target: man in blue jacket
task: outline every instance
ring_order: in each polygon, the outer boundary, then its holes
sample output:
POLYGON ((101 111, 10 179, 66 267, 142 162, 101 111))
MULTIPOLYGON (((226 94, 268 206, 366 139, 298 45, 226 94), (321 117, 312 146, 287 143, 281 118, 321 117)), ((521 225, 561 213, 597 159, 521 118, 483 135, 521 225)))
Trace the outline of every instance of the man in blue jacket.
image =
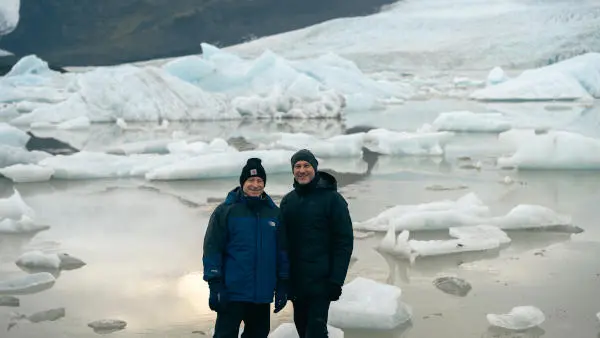
POLYGON ((280 225, 280 210, 264 190, 266 182, 266 173, 259 158, 250 158, 243 168, 240 177, 240 185, 228 193, 226 200, 217 207, 212 214, 205 234, 203 259, 204 271, 204 280, 208 282, 210 290, 209 307, 217 313, 214 338, 237 338, 241 321, 245 322, 242 338, 266 338, 270 330, 270 306, 275 292, 275 313, 281 311, 287 302, 287 283, 289 276, 289 268, 285 230, 280 225))

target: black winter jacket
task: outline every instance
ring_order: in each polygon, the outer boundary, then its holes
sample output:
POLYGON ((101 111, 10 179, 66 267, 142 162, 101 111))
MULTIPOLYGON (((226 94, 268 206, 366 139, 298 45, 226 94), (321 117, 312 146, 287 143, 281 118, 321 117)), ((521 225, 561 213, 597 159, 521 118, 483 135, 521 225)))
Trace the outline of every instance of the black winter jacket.
POLYGON ((307 297, 327 297, 328 283, 333 283, 340 286, 344 284, 353 248, 353 230, 347 202, 337 191, 337 180, 331 175, 324 172, 318 172, 312 182, 304 186, 294 182, 294 189, 283 198, 280 204, 282 223, 286 230, 288 241, 288 251, 290 263, 290 280, 292 296, 300 298, 307 297))

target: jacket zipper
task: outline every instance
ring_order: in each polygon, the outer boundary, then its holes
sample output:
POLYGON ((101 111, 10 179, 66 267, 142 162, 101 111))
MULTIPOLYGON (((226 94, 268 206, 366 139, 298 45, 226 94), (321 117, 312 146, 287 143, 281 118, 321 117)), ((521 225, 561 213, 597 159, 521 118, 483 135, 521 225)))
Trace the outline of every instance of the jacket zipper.
POLYGON ((258 212, 256 212, 256 234, 257 246, 255 252, 255 258, 254 289, 254 301, 258 301, 258 288, 259 282, 258 284, 259 270, 259 254, 261 246, 262 239, 260 225, 260 216, 258 212))

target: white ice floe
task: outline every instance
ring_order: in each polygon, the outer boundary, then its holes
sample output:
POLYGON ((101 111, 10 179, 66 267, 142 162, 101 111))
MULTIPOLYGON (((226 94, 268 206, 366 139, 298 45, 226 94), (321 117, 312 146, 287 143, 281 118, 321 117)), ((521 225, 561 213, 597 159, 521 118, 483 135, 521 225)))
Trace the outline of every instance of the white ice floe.
POLYGON ((501 229, 496 226, 490 225, 476 225, 478 226, 453 227, 449 229, 449 235, 455 238, 460 239, 478 239, 485 238, 498 240, 499 244, 507 244, 511 242, 510 237, 501 229))
POLYGON ((38 269, 57 270, 59 269, 61 261, 57 254, 53 253, 47 254, 42 252, 38 250, 27 252, 18 257, 15 263, 18 266, 25 269, 34 270, 38 269))
POLYGON ((397 132, 381 128, 371 130, 365 134, 364 138, 366 147, 372 151, 388 155, 432 155, 434 156, 443 154, 443 147, 453 135, 453 133, 447 132, 435 132, 419 131, 415 133, 401 132, 397 132))
MULTIPOLYGON (((385 210, 378 215, 361 222, 355 222, 353 225, 356 230, 385 232, 391 229, 395 232, 400 232, 404 230, 412 230, 417 231, 447 229, 457 227, 491 225, 503 230, 526 229, 546 229, 563 232, 572 233, 580 232, 580 229, 573 225, 572 218, 540 205, 521 204, 514 207, 506 214, 502 216, 492 216, 488 207, 473 193, 468 193, 455 201, 449 200, 444 200, 414 205, 398 205, 385 210)), ((487 232, 484 226, 477 229, 464 230, 483 232, 495 237, 498 232, 487 232)), ((462 230, 454 230, 457 234, 461 234, 462 230)), ((501 241, 506 241, 500 237, 496 238, 501 241)))
POLYGON ((231 146, 224 139, 216 138, 209 142, 195 141, 190 143, 184 140, 169 143, 167 146, 169 152, 174 154, 181 153, 179 154, 198 155, 203 155, 215 153, 227 153, 238 152, 237 149, 231 146))
POLYGON ((52 287, 56 280, 54 276, 47 272, 38 272, 40 273, 29 274, 24 276, 2 281, 0 281, 0 295, 21 295, 37 293, 48 289, 52 287))
POLYGON ((11 166, 0 169, 0 174, 10 179, 16 183, 21 183, 42 182, 50 180, 51 177, 54 172, 53 168, 43 167, 38 165, 32 164, 16 164, 11 166))
POLYGON ((504 71, 501 67, 497 66, 492 69, 488 74, 486 82, 487 86, 491 86, 499 84, 508 80, 509 80, 508 76, 506 75, 504 71))
POLYGON ((20 0, 3 0, 0 4, 0 36, 9 34, 17 27, 20 17, 19 13, 20 5, 20 0))
POLYGON ((95 331, 102 333, 114 332, 125 329, 127 322, 117 319, 101 319, 103 320, 98 320, 88 323, 88 327, 92 328, 95 331))
POLYGON ((82 260, 64 253, 44 253, 38 250, 30 251, 23 254, 16 260, 15 264, 23 269, 35 271, 38 270, 46 270, 50 271, 61 270, 73 270, 86 265, 82 260))
POLYGON ((17 147, 4 145, 0 144, 0 168, 6 167, 17 164, 33 164, 38 162, 48 157, 53 156, 48 153, 39 151, 29 151, 22 147, 17 147))
MULTIPOLYGON (((270 338, 299 338, 295 325, 292 323, 283 323, 271 332, 268 336, 270 338)), ((341 330, 330 325, 327 325, 328 333, 330 338, 343 338, 345 333, 341 330)))
POLYGON ((41 225, 37 224, 30 218, 24 215, 21 219, 17 220, 7 218, 0 221, 0 234, 10 234, 15 235, 30 234, 34 234, 38 232, 46 230, 51 227, 47 225, 41 225))
POLYGON ((594 97, 600 98, 600 53, 587 53, 552 65, 525 71, 517 77, 493 86, 489 86, 472 93, 471 98, 479 100, 494 101, 510 101, 514 100, 521 101, 558 100, 575 100, 579 99, 590 100, 594 97))
POLYGON ((397 232, 403 230, 423 230, 446 229, 453 226, 470 225, 474 225, 481 224, 482 217, 489 215, 489 208, 479 198, 475 193, 468 193, 455 201, 451 200, 445 200, 427 203, 412 205, 398 205, 382 212, 378 215, 365 221, 354 223, 354 228, 358 230, 381 231, 387 231, 391 224, 397 232))
POLYGON ((23 131, 17 128, 6 123, 0 122, 0 144, 8 146, 19 147, 23 148, 29 140, 30 136, 23 131))
POLYGON ((400 300, 402 294, 401 289, 396 286, 381 283, 361 277, 358 277, 349 283, 343 286, 343 291, 339 300, 331 304, 329 312, 329 324, 342 329, 362 329, 391 330, 400 326, 411 319, 412 315, 412 309, 400 300))
POLYGON ((280 149, 294 151, 302 149, 310 149, 315 156, 324 158, 331 157, 356 157, 362 155, 362 149, 364 142, 364 133, 359 133, 355 134, 334 136, 326 139, 321 139, 309 134, 301 133, 277 133, 269 137, 274 138, 272 142, 265 144, 261 144, 258 148, 265 149, 280 149))
POLYGON ((510 156, 502 157, 498 159, 498 166, 503 167, 515 167, 519 169, 547 169, 568 170, 579 169, 596 170, 600 169, 600 140, 575 133, 564 131, 549 131, 542 134, 538 134, 533 130, 511 130, 504 133, 500 134, 499 139, 515 147, 516 151, 510 156))
POLYGON ((262 159, 262 163, 268 173, 288 173, 290 170, 289 160, 294 152, 283 150, 271 150, 269 151, 248 151, 232 153, 221 153, 198 156, 181 161, 177 163, 156 168, 148 172, 145 176, 147 180, 170 180, 193 179, 214 178, 233 177, 239 174, 239 170, 246 162, 249 157, 257 157, 262 159))
POLYGON ((510 312, 505 314, 487 314, 486 316, 490 325, 512 330, 524 330, 539 326, 545 321, 545 315, 541 310, 533 306, 519 306, 512 308, 510 312))
POLYGON ((453 112, 446 112, 442 113, 436 118, 432 124, 433 127, 440 131, 467 132, 501 132, 506 131, 512 128, 511 122, 501 114, 497 113, 475 113, 468 111, 457 111, 453 112))
POLYGON ((25 203, 17 189, 13 189, 13 194, 9 197, 0 199, 0 219, 5 218, 9 218, 14 220, 18 220, 25 216, 32 218, 35 216, 34 210, 25 203))

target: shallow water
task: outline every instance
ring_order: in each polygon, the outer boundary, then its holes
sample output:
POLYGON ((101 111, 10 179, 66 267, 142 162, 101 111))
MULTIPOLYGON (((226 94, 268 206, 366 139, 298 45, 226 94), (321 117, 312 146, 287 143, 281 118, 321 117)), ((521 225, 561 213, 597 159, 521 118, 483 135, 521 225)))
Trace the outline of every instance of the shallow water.
MULTIPOLYGON (((600 251, 600 208, 600 177, 598 172, 570 172, 548 171, 515 172, 495 169, 494 157, 503 151, 495 146, 496 136, 491 134, 462 134, 449 149, 447 159, 380 157, 371 176, 338 174, 344 196, 348 199, 354 220, 364 220, 395 204, 412 204, 459 197, 473 191, 499 216, 520 203, 539 204, 573 216, 574 222, 586 231, 575 235, 541 232, 510 232, 513 243, 499 251, 418 260, 410 269, 400 261, 384 257, 374 250, 382 235, 355 241, 355 255, 359 260, 350 268, 348 280, 361 276, 401 286, 404 300, 412 307, 414 314, 411 324, 392 332, 370 332, 346 331, 346 337, 464 337, 592 337, 600 334, 600 326, 595 316, 600 309, 600 266, 597 261, 600 251), (536 305, 546 314, 546 322, 538 329, 516 335, 488 328, 485 313, 504 313, 519 305, 536 305), (470 282, 474 288, 465 298, 448 295, 433 287, 432 281, 439 274, 455 274, 470 282), (463 164, 482 159, 483 170, 467 169, 463 164), (464 186, 466 189, 438 191, 426 189, 433 185, 448 187, 464 186), (517 182, 510 185, 500 183, 507 174, 517 182), (458 160, 459 156, 470 156, 472 160, 458 160)), ((20 308, 0 308, 0 333, 8 327, 10 311, 26 314, 61 307, 66 308, 66 316, 54 322, 30 323, 22 322, 0 337, 93 337, 97 335, 86 324, 99 319, 112 318, 128 321, 127 329, 111 334, 116 337, 202 337, 193 331, 208 331, 214 324, 214 314, 207 307, 208 288, 202 280, 202 242, 207 220, 216 202, 207 203, 207 199, 218 200, 237 184, 237 178, 203 181, 151 182, 136 180, 57 181, 16 185, 25 200, 37 213, 38 220, 53 227, 33 237, 0 237, 0 280, 24 274, 13 262, 25 251, 36 249, 53 252, 64 252, 84 260, 88 264, 81 269, 62 272, 53 288, 36 294, 21 296, 20 308)), ((388 112, 349 116, 346 125, 321 122, 285 129, 290 131, 311 130, 321 135, 341 133, 345 127, 364 124, 410 131, 433 120, 440 110, 459 110, 485 107, 471 102, 433 101, 413 102, 388 112)), ((70 132, 72 139, 78 138, 91 149, 97 149, 114 131, 111 126, 95 126, 91 136, 84 132, 70 132)), ((291 175, 270 175, 267 190, 278 196, 290 189, 291 175)), ((207 137, 233 135, 233 131, 222 126, 228 123, 203 124, 207 137)), ((272 317, 272 327, 291 320, 291 305, 281 313, 272 317)), ((252 133, 291 127, 251 125, 237 130, 252 133)), ((119 142, 154 137, 140 132, 119 138, 119 142)), ((0 196, 11 194, 12 183, 0 179, 0 196)), ((365 169, 365 164, 349 164, 343 159, 336 168, 365 169)), ((416 236, 431 237, 438 233, 416 236)))

